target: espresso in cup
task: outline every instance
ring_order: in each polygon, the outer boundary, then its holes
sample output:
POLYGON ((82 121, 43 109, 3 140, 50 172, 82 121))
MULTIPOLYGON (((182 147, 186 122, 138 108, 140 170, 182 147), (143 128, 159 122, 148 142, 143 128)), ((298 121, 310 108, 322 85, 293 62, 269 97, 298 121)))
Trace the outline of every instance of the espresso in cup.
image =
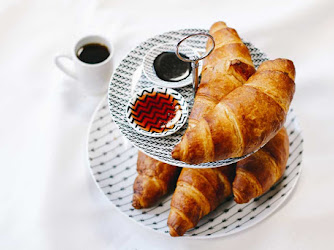
POLYGON ((82 89, 84 89, 87 94, 97 95, 106 93, 112 72, 113 68, 112 60, 113 50, 112 44, 104 37, 97 35, 90 35, 82 38, 76 43, 70 53, 56 56, 55 59, 55 63, 59 69, 72 78, 79 81, 81 84, 82 89), (68 67, 61 61, 64 59, 71 60, 74 67, 68 67))
POLYGON ((77 57, 83 62, 90 64, 94 64, 102 62, 108 58, 110 54, 108 47, 102 44, 98 43, 90 43, 84 45, 78 49, 77 53, 77 57))

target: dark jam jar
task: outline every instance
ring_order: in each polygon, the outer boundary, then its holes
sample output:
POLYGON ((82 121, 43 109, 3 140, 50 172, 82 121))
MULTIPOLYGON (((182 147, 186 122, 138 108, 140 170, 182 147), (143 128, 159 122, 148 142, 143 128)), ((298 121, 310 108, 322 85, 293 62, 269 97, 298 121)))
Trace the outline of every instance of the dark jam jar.
POLYGON ((182 113, 181 107, 178 101, 171 95, 167 93, 154 92, 150 93, 146 93, 139 97, 134 104, 131 109, 131 115, 135 123, 141 128, 146 131, 160 133, 168 130, 173 128, 180 118, 182 113))
MULTIPOLYGON (((153 66, 157 76, 162 80, 170 82, 178 82, 186 78, 190 75, 192 70, 191 63, 189 62, 185 62, 181 60, 176 56, 175 52, 163 52, 156 57, 154 61, 153 66)), ((181 56, 185 58, 190 59, 185 55, 181 53, 180 54, 181 56)))

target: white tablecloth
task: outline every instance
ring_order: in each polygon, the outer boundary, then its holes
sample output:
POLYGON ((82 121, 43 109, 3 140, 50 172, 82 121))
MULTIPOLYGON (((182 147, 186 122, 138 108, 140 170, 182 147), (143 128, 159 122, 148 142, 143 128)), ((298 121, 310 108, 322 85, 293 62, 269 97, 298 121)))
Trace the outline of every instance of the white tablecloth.
POLYGON ((334 201, 333 197, 334 167, 333 139, 334 131, 334 64, 332 59, 334 55, 334 2, 330 0, 324 1, 222 1, 182 0, 166 1, 93 1, 87 0, 73 1, 51 1, 1 0, 0 5, 0 109, 1 113, 0 146, 1 167, 0 182, 0 249, 206 249, 333 249, 334 201), (53 57, 59 52, 68 51, 75 40, 86 34, 96 33, 106 35, 113 43, 115 48, 114 61, 115 66, 138 43, 152 36, 167 31, 193 27, 208 28, 216 20, 223 20, 237 29, 240 35, 267 53, 270 58, 285 57, 294 60, 297 71, 297 88, 293 104, 304 131, 305 144, 302 175, 295 190, 283 207, 261 223, 245 231, 228 237, 206 240, 198 240, 168 237, 145 229, 121 215, 97 188, 90 174, 86 157, 86 139, 90 118, 101 97, 87 97, 80 88, 80 84, 63 75, 53 64, 53 57))

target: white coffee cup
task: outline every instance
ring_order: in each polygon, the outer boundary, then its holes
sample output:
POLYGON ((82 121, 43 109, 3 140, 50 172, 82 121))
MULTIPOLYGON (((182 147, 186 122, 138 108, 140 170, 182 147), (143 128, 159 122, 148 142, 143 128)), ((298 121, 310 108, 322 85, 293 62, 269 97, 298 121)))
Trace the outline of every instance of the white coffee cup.
POLYGON ((106 93, 111 76, 113 68, 112 62, 113 50, 113 46, 108 40, 101 36, 95 35, 90 35, 82 38, 75 44, 70 54, 59 55, 55 57, 55 62, 56 66, 66 74, 72 78, 80 81, 82 88, 89 94, 96 95, 106 93), (79 59, 77 55, 78 50, 83 46, 92 43, 96 43, 104 45, 108 48, 110 54, 106 59, 99 63, 91 64, 84 62, 79 59), (74 65, 74 71, 68 68, 62 63, 62 59, 68 59, 72 61, 74 65))

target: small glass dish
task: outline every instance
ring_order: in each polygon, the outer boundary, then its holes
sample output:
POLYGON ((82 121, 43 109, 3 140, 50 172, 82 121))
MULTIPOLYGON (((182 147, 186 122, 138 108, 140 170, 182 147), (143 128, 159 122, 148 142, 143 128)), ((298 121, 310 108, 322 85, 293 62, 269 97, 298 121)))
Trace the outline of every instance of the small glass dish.
MULTIPOLYGON (((191 72, 185 79, 178 81, 173 82, 171 81, 166 81, 158 77, 154 68, 154 61, 158 56, 164 52, 171 52, 176 53, 176 44, 167 43, 157 46, 153 47, 146 55, 143 60, 143 71, 145 75, 150 81, 159 86, 170 88, 180 88, 191 84, 193 80, 191 72)), ((185 55, 189 58, 197 58, 201 55, 194 49, 188 46, 184 45, 179 48, 179 52, 185 55)), ((199 72, 201 72, 202 64, 201 61, 199 67, 199 72)))
POLYGON ((160 87, 152 87, 150 88, 145 88, 134 94, 128 103, 126 110, 126 117, 129 124, 138 132, 144 135, 155 137, 163 137, 174 133, 180 129, 185 123, 188 117, 188 105, 182 95, 173 89, 160 87))

